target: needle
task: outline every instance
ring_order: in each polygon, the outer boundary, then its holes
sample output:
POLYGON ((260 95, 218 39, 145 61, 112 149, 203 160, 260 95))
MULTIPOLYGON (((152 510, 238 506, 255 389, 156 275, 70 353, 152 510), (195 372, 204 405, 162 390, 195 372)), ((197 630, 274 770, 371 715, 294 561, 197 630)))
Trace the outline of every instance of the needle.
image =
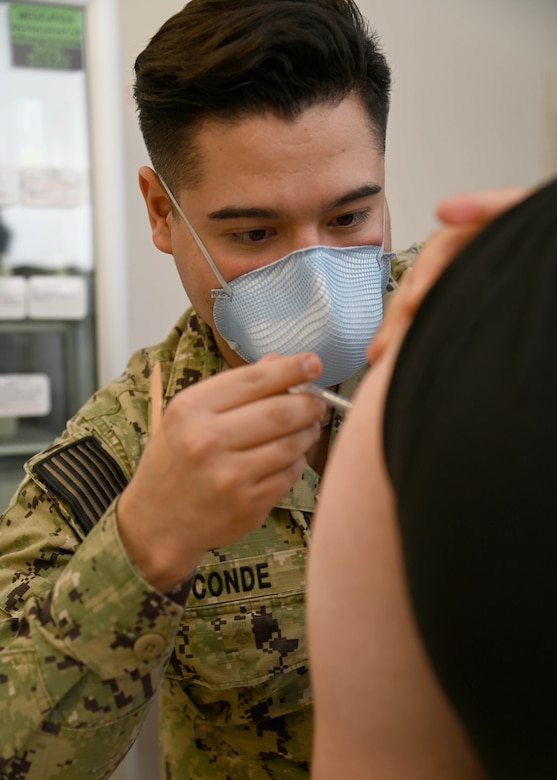
POLYGON ((322 399, 327 405, 336 409, 342 412, 348 411, 352 406, 352 402, 348 399, 330 390, 322 388, 312 383, 306 383, 289 388, 289 393, 307 393, 322 399))

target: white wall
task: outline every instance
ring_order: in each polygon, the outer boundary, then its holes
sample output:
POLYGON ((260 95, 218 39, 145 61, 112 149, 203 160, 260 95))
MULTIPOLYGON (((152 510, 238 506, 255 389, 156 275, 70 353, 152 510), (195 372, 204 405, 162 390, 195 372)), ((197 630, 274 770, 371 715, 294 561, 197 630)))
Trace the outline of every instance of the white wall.
POLYGON ((432 217, 434 205, 438 200, 457 191, 486 187, 534 183, 544 177, 543 160, 548 154, 543 126, 542 80, 547 69, 557 69, 557 3, 551 0, 425 0, 361 0, 360 7, 381 35, 385 52, 393 67, 393 92, 387 157, 388 189, 393 220, 394 244, 399 247, 427 234, 436 225, 432 217))
POLYGON ((183 0, 164 0, 157 2, 150 0, 118 0, 120 19, 121 41, 121 77, 123 81, 124 97, 124 125, 125 141, 124 162, 126 170, 127 232, 129 256, 129 290, 130 346, 132 350, 160 341, 165 337, 188 304, 186 297, 171 257, 156 250, 152 244, 146 209, 137 184, 137 171, 142 165, 150 164, 139 130, 132 96, 133 66, 136 57, 165 20, 184 6, 183 0))

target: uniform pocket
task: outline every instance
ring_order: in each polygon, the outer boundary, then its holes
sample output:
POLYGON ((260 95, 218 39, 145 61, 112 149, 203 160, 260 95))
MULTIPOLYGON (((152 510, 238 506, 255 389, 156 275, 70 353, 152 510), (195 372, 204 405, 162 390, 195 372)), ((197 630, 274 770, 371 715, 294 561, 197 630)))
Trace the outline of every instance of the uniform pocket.
MULTIPOLYGON (((237 761, 239 756, 255 756, 258 767, 264 759, 291 766, 292 761, 308 762, 311 749, 311 718, 307 646, 305 634, 305 575, 307 552, 304 530, 289 511, 277 509, 261 529, 233 546, 212 551, 206 555, 199 566, 176 639, 175 648, 166 676, 171 678, 172 702, 183 725, 180 738, 184 766, 201 766, 198 776, 207 776, 214 762, 224 762, 222 776, 236 777, 228 763, 237 761)), ((259 770, 252 777, 274 776, 259 770)))
POLYGON ((213 688, 228 688, 240 685, 253 685, 297 669, 306 664, 307 654, 304 627, 304 596, 301 592, 278 598, 271 597, 264 599, 243 599, 224 605, 188 610, 177 636, 174 661, 178 663, 183 673, 184 682, 205 684, 213 688))

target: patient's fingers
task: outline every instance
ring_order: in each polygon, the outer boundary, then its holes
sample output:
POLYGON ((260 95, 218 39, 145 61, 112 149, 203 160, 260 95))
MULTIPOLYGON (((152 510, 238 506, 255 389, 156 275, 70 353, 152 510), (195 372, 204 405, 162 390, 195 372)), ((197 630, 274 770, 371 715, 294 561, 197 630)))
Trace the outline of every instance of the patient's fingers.
POLYGON ((393 339, 399 341, 402 332, 407 329, 424 297, 457 253, 472 240, 479 230, 477 226, 446 226, 433 235, 420 254, 414 266, 405 273, 399 289, 389 305, 382 323, 368 349, 367 356, 369 362, 374 363, 379 359, 393 339))
POLYGON ((533 190, 522 187, 511 187, 500 189, 469 193, 463 193, 443 201, 438 206, 436 212, 437 216, 445 225, 460 225, 478 222, 484 223, 490 221, 504 211, 508 210, 533 192, 533 190))
POLYGON ((509 188, 462 194, 443 201, 437 208, 437 216, 445 225, 433 235, 420 254, 414 266, 405 273, 398 292, 393 298, 386 312, 383 322, 369 348, 367 354, 369 362, 376 362, 393 339, 398 340, 408 327, 426 294, 453 259, 489 222, 531 194, 532 190, 525 188, 514 187, 509 188))

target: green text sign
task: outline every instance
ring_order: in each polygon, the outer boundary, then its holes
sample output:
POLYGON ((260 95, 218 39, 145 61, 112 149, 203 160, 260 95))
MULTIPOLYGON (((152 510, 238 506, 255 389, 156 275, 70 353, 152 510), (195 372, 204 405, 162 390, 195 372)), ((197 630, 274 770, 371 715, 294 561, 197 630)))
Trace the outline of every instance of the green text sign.
POLYGON ((19 3, 11 3, 9 16, 12 56, 12 65, 22 67, 64 70, 79 70, 83 68, 83 13, 81 9, 19 3))

